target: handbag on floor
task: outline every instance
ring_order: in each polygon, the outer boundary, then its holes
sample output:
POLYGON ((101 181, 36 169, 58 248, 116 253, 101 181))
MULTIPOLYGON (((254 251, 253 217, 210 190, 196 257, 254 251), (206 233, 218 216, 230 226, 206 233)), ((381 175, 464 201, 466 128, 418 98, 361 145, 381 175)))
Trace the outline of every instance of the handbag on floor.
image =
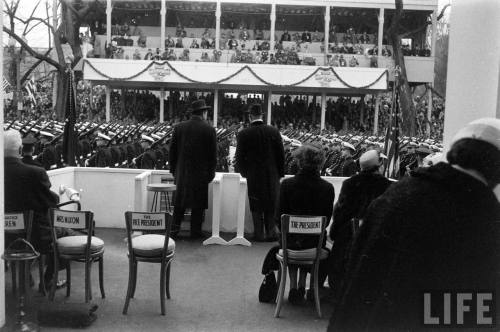
POLYGON ((265 275, 264 279, 260 287, 259 292, 259 302, 268 303, 274 303, 277 295, 278 289, 276 278, 274 272, 271 271, 265 275))

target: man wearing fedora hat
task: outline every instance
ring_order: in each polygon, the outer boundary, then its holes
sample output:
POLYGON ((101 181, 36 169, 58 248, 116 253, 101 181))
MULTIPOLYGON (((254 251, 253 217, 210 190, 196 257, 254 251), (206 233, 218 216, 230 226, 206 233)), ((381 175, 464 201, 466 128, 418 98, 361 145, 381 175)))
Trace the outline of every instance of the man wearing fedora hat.
POLYGON ((255 241, 261 241, 265 240, 263 229, 264 224, 267 234, 267 240, 273 240, 277 238, 275 219, 275 211, 279 194, 279 184, 280 178, 284 176, 284 149, 281 136, 277 129, 269 125, 265 125, 262 119, 262 109, 260 104, 254 104, 249 106, 248 110, 251 123, 249 127, 239 132, 237 139, 237 146, 235 155, 236 163, 236 169, 243 177, 247 178, 248 193, 249 201, 253 219, 255 241))
POLYGON ((210 107, 206 105, 204 98, 192 102, 190 110, 192 118, 175 125, 170 145, 169 163, 171 172, 174 176, 177 187, 174 202, 174 215, 173 236, 177 235, 186 209, 191 208, 191 238, 202 238, 202 226, 204 210, 208 208, 208 184, 214 179, 216 166, 216 130, 206 122, 208 111, 210 107))

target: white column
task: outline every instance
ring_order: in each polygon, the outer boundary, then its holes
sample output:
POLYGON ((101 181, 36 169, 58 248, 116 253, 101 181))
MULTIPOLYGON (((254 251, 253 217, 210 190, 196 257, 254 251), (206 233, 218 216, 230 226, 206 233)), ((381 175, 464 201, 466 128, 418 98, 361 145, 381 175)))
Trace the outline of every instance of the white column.
POLYGON ((159 122, 162 123, 164 122, 164 103, 165 93, 164 88, 161 88, 160 93, 160 103, 159 118, 159 122))
POLYGON ((435 55, 436 44, 437 36, 437 10, 434 10, 433 14, 432 15, 432 25, 431 44, 431 56, 434 57, 435 55))
POLYGON ((450 19, 454 27, 450 31, 447 83, 447 88, 446 109, 444 132, 444 142, 446 147, 458 130, 471 121, 483 117, 493 117, 500 118, 500 39, 498 35, 500 28, 500 1, 488 0, 479 0, 475 1, 454 1, 450 19), (469 28, 473 26, 481 26, 481 32, 469 28))
POLYGON ((111 118, 111 103, 110 96, 111 90, 109 86, 106 86, 105 93, 106 91, 106 122, 110 122, 111 118))
POLYGON ((324 25, 325 23, 324 30, 324 37, 325 57, 325 61, 324 65, 327 65, 328 57, 327 59, 329 44, 329 37, 330 17, 330 6, 326 6, 325 9, 325 20, 324 25))
POLYGON ((385 12, 384 8, 380 8, 379 12, 378 23, 379 21, 378 32, 378 54, 379 58, 382 54, 383 38, 383 36, 384 18, 385 12))
POLYGON ((219 50, 220 48, 220 37, 221 33, 220 29, 221 17, 221 5, 220 0, 218 0, 216 6, 216 14, 215 12, 216 18, 216 24, 215 39, 216 49, 219 50))
POLYGON ((322 92, 321 97, 321 116, 320 129, 323 130, 325 129, 325 125, 326 107, 326 93, 324 92, 322 92))
MULTIPOLYGON (((4 152, 3 148, 4 142, 4 93, 3 89, 0 89, 0 160, 0 170, 0 183, 4 183, 4 152)), ((4 260, 0 259, 0 327, 5 326, 5 277, 4 260)), ((5 210, 4 201, 4 188, 3 184, 0 188, 0 220, 3 220, 0 223, 0 255, 3 255, 4 251, 4 208, 5 210)), ((0 29, 3 30, 3 15, 0 15, 0 29)), ((3 52, 0 52, 0 63, 3 63, 3 52)), ((3 77, 3 66, 0 66, 0 77, 3 77)), ((0 44, 3 45, 3 33, 0 36, 0 44)), ((0 12, 3 12, 3 1, 0 5, 0 12)))
POLYGON ((269 125, 271 125, 272 115, 272 91, 269 91, 267 95, 267 119, 266 123, 269 125))
POLYGON ((213 111, 214 109, 213 116, 213 125, 216 129, 217 128, 218 120, 219 99, 219 90, 217 89, 215 89, 214 94, 214 104, 213 111))
POLYGON ((377 93, 375 103, 374 118, 373 135, 377 136, 378 134, 378 130, 379 114, 380 102, 380 98, 378 94, 377 93))
POLYGON ((161 18, 160 37, 160 47, 163 51, 165 48, 165 34, 166 26, 165 28, 166 22, 166 5, 165 1, 167 0, 161 0, 161 8, 160 12, 161 18))
POLYGON ((275 33, 276 13, 276 5, 277 4, 273 3, 271 9, 271 13, 270 18, 271 22, 270 27, 270 51, 273 52, 275 47, 275 33))
POLYGON ((112 0, 107 0, 106 13, 106 41, 108 45, 111 43, 111 23, 112 5, 112 0))

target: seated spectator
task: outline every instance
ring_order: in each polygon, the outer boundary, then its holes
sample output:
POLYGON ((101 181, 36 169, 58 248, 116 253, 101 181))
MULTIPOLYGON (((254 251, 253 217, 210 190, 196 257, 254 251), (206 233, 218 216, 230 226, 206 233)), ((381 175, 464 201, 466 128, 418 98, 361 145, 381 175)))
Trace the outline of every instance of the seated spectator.
POLYGON ((373 68, 378 68, 378 57, 375 55, 371 55, 370 58, 370 67, 373 68))
POLYGON ((93 56, 96 58, 100 58, 102 54, 101 45, 101 39, 98 37, 97 32, 94 32, 93 37, 93 56))
POLYGON ((207 52, 203 52, 200 59, 201 62, 210 62, 210 59, 207 52))
POLYGON ((182 54, 179 58, 180 61, 190 61, 189 54, 190 53, 188 49, 184 49, 182 54))
POLYGON ((330 64, 330 65, 334 67, 339 67, 340 65, 339 60, 339 56, 340 55, 336 54, 332 57, 330 64))
POLYGON ((263 40, 264 38, 264 33, 262 29, 259 29, 255 31, 255 40, 263 40))
POLYGON ((361 44, 355 44, 354 46, 353 44, 352 52, 353 54, 357 54, 360 55, 364 53, 364 50, 361 44))
POLYGON ((214 48, 213 53, 211 60, 213 62, 220 62, 220 60, 222 53, 219 49, 219 51, 215 49, 214 48))
POLYGON ((197 41, 197 39, 192 39, 192 41, 190 47, 190 48, 194 48, 196 49, 200 48, 200 46, 197 41))
POLYGON ((306 30, 302 33, 301 40, 303 42, 309 42, 309 44, 312 40, 311 34, 309 33, 307 29, 304 29, 306 30))
POLYGON ((329 33, 329 41, 335 43, 335 45, 338 41, 337 38, 336 29, 336 25, 334 25, 331 29, 329 33))
MULTIPOLYGON (((225 33, 221 33, 221 35, 219 41, 219 49, 224 50, 222 49, 226 49, 227 42, 226 35, 225 33)), ((215 40, 214 38, 214 42, 215 44, 215 40)), ((214 43, 214 47, 215 49, 215 45, 214 43)))
POLYGON ((142 31, 135 20, 134 19, 131 21, 132 25, 131 31, 130 35, 135 36, 141 36, 143 34, 142 31))
POLYGON ((123 48, 119 47, 118 47, 113 56, 114 59, 124 59, 124 52, 123 48))
POLYGON ((228 47, 231 51, 231 49, 236 49, 238 45, 238 41, 236 39, 232 38, 228 41, 228 47))
POLYGON ((240 27, 240 30, 239 39, 245 41, 249 39, 249 34, 246 28, 241 29, 240 27))
POLYGON ((179 22, 176 27, 176 37, 181 37, 182 35, 183 30, 184 30, 181 24, 179 22))
POLYGON ((291 41, 291 37, 287 30, 285 30, 281 37, 280 41, 282 42, 285 41, 291 41))
POLYGON ((151 49, 148 49, 148 50, 144 57, 144 60, 152 60, 154 55, 151 49))
POLYGON ((358 37, 358 43, 366 44, 370 42, 370 38, 366 31, 358 37))
MULTIPOLYGON (((283 180, 280 187, 279 208, 278 217, 284 214, 299 215, 325 216, 329 224, 332 215, 335 193, 333 185, 324 180, 320 176, 320 171, 325 160, 324 153, 322 149, 312 145, 303 145, 293 152, 293 156, 297 163, 299 171, 294 177, 283 180)), ((299 304, 304 302, 306 293, 305 289, 307 272, 310 272, 310 268, 300 268, 300 276, 298 281, 297 278, 298 266, 289 266, 290 288, 288 299, 291 304, 299 304)), ((297 250, 316 248, 318 241, 318 236, 305 236, 301 234, 289 234, 287 240, 288 249, 297 250)), ((265 259, 262 269, 262 273, 266 274, 278 269, 278 263, 276 259, 276 253, 280 248, 280 244, 270 250, 265 259)), ((277 221, 277 225, 281 226, 281 222, 277 221)), ((325 266, 323 266, 319 269, 324 270, 325 266)), ((311 295, 312 288, 308 291, 311 295)), ((326 246, 326 238, 323 245, 326 246)))
POLYGON ((185 29, 182 29, 181 36, 181 38, 186 38, 187 37, 187 33, 185 29))
POLYGON ((211 34, 209 30, 209 28, 206 28, 202 35, 202 38, 209 39, 211 39, 211 34))
POLYGON ((184 48, 182 40, 182 38, 177 38, 176 45, 175 43, 175 48, 184 48))
POLYGON ((161 52, 159 48, 157 48, 155 54, 153 56, 153 60, 159 61, 160 59, 161 61, 161 52))
POLYGON ((352 56, 350 60, 349 61, 349 67, 354 67, 359 66, 359 63, 356 57, 352 56))
POLYGON ((167 49, 166 48, 162 54, 161 55, 161 59, 159 60, 168 60, 169 50, 167 49))
POLYGON ((347 63, 345 59, 341 53, 339 60, 339 63, 340 67, 346 67, 347 65, 347 63))
POLYGON ((277 62, 276 63, 276 59, 274 55, 274 54, 271 53, 270 56, 269 60, 269 64, 276 64, 277 62))
POLYGON ((321 42, 321 36, 317 28, 313 33, 312 36, 312 42, 321 42))
POLYGON ((144 47, 145 49, 146 45, 147 38, 145 34, 141 34, 138 39, 137 42, 137 43, 139 47, 144 47))
POLYGON ((345 43, 349 43, 354 44, 356 40, 355 36, 355 32, 353 27, 350 27, 346 32, 344 36, 344 41, 345 43))
POLYGON ((204 37, 203 36, 201 40, 200 47, 203 49, 209 49, 210 47, 210 42, 204 37))
POLYGON ((173 38, 172 38, 169 34, 165 40, 165 44, 164 42, 165 47, 166 48, 164 49, 169 48, 175 47, 175 42, 173 38))
POLYGON ((173 49, 170 49, 169 52, 167 59, 169 61, 173 61, 177 60, 177 57, 173 49))
POLYGON ((382 56, 390 57, 392 56, 392 52, 389 50, 387 46, 384 46, 384 47, 382 51, 382 56))

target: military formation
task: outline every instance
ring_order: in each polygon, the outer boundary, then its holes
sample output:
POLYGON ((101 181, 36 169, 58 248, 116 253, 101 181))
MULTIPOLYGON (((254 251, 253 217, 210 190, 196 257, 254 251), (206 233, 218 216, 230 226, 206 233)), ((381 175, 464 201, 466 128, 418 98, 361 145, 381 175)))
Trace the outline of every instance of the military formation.
MULTIPOLYGON (((79 122, 75 124, 75 133, 78 138, 75 153, 75 165, 81 167, 133 168, 165 170, 169 169, 168 160, 169 144, 174 128, 166 123, 145 122, 137 124, 125 125, 114 123, 79 122)), ((308 131, 288 129, 280 131, 285 149, 285 174, 295 174, 297 170, 292 155, 293 150, 304 144, 314 144, 322 147, 326 155, 326 161, 322 169, 321 176, 351 176, 359 171, 358 159, 365 151, 374 149, 383 153, 384 149, 385 136, 374 136, 354 134, 341 135, 318 130, 308 131)), ((68 166, 63 157, 63 141, 64 123, 53 121, 14 121, 5 125, 5 129, 15 129, 21 132, 23 139, 23 161, 50 170, 68 166)), ((400 177, 417 167, 429 165, 438 161, 443 145, 430 139, 418 140, 417 138, 401 137, 400 142, 400 177)), ((235 138, 239 130, 243 129, 244 125, 236 124, 228 128, 217 128, 217 171, 228 172, 234 162, 230 152, 230 147, 235 145, 235 138)))

